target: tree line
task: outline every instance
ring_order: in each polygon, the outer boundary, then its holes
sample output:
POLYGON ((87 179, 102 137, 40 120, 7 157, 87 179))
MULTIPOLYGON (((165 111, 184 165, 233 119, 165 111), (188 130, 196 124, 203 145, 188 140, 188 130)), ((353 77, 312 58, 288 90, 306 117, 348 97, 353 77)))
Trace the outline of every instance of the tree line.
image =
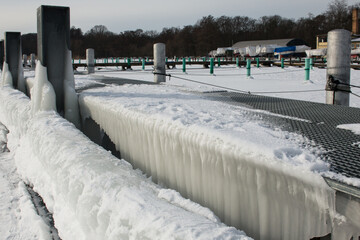
MULTIPOLYGON (((239 41, 293 38, 299 38, 305 40, 311 48, 316 48, 316 35, 325 34, 329 31, 340 28, 351 31, 352 19, 352 8, 360 8, 360 3, 350 6, 347 4, 346 0, 336 0, 328 4, 326 11, 316 16, 312 14, 295 20, 282 17, 278 15, 268 16, 264 16, 257 19, 244 16, 237 16, 233 17, 223 16, 216 18, 210 15, 202 18, 193 25, 185 26, 181 28, 177 27, 165 28, 160 32, 154 31, 143 31, 142 29, 120 32, 119 34, 109 31, 105 25, 97 25, 85 33, 80 28, 72 27, 70 31, 71 44, 71 48, 74 58, 85 58, 85 53, 87 48, 93 48, 97 58, 106 57, 137 57, 152 56, 153 48, 153 44, 159 42, 165 43, 167 56, 205 56, 212 50, 222 47, 230 47, 235 43, 239 41)), ((26 34, 22 36, 22 46, 24 54, 36 53, 37 44, 36 43, 37 34, 26 34)))

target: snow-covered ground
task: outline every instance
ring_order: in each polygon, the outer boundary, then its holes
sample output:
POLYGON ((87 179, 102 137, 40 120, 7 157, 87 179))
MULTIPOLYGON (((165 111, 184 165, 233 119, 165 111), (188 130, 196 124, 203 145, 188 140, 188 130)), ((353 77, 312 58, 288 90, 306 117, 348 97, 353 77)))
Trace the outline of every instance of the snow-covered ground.
POLYGON ((39 215, 38 216, 24 183, 16 170, 14 159, 14 153, 9 152, 6 147, 8 130, 0 123, 0 239, 11 239, 16 240, 27 239, 32 240, 45 239, 51 239, 49 226, 46 225, 39 215))
MULTIPOLYGON (((8 221, 8 226, 23 226, 18 213, 30 208, 12 199, 29 199, 22 182, 32 183, 44 199, 50 211, 54 213, 55 222, 63 239, 139 238, 160 239, 182 238, 215 239, 246 239, 243 232, 224 226, 210 210, 183 198, 175 191, 162 188, 154 184, 140 172, 124 161, 116 159, 108 153, 88 140, 70 124, 51 111, 31 116, 30 103, 20 94, 4 89, 0 95, 6 106, 1 106, 0 118, 10 130, 10 152, 0 153, 4 167, 1 182, 5 189, 4 206, 1 210, 2 222, 8 221), (21 122, 27 122, 22 127, 21 122)), ((330 190, 321 180, 321 174, 327 173, 329 166, 315 155, 322 151, 301 136, 271 128, 251 110, 202 99, 192 92, 218 90, 222 88, 200 84, 199 82, 252 92, 276 92, 291 91, 291 93, 262 93, 264 95, 312 101, 324 103, 326 70, 315 68, 311 72, 311 81, 304 81, 304 69, 293 67, 283 69, 276 67, 252 68, 252 78, 246 77, 246 69, 233 66, 223 66, 215 68, 215 75, 210 75, 209 70, 196 66, 188 67, 186 75, 178 65, 176 69, 166 71, 174 77, 159 86, 115 85, 82 91, 81 102, 98 107, 113 109, 115 115, 119 113, 147 121, 155 121, 154 128, 168 126, 171 131, 164 133, 170 138, 173 131, 182 134, 192 134, 193 140, 187 144, 198 143, 205 148, 215 143, 227 160, 234 161, 232 153, 242 153, 259 165, 263 164, 281 173, 277 180, 281 189, 285 174, 290 174, 293 179, 300 179, 306 188, 308 183, 317 186, 304 196, 297 191, 296 181, 286 183, 295 188, 288 189, 294 197, 301 196, 306 204, 320 211, 320 217, 333 213, 326 212, 332 206, 330 190), (307 148, 300 148, 299 143, 307 143, 307 148)), ((150 66, 144 71, 134 66, 134 70, 122 71, 115 68, 105 68, 92 75, 75 75, 76 88, 82 88, 98 84, 102 76, 140 80, 153 82, 153 76, 150 66)), ((0 237, 4 230, 4 236, 20 235, 30 230, 29 236, 41 236, 40 232, 47 232, 40 222, 38 230, 25 227, 15 228, 14 233, 7 232, 6 228, 0 228, 0 237)), ((277 232, 277 225, 263 207, 262 225, 277 232)), ((264 185, 272 183, 260 172, 254 172, 254 176, 239 178, 246 182, 261 181, 264 185)), ((360 85, 360 71, 351 70, 351 84, 360 85)), ((360 99, 352 95, 350 106, 360 107, 360 99)), ((259 206, 264 207, 266 197, 254 192, 254 196, 259 198, 259 206)), ((243 213, 242 220, 256 221, 249 215, 254 208, 249 208, 249 212, 243 213)), ((349 183, 360 187, 360 179, 347 179, 349 183)), ((33 209, 24 215, 36 220, 33 209)), ((293 234, 289 229, 282 230, 285 237, 293 234)), ((26 71, 24 77, 33 77, 35 73, 26 71)), ((280 208, 282 203, 272 203, 274 208, 280 208)), ((360 89, 353 88, 354 93, 360 94, 360 89)), ((138 150, 139 155, 145 153, 135 145, 138 150)), ((291 217, 285 216, 288 221, 290 227, 291 217)), ((142 163, 131 162, 136 167, 142 163)), ((107 84, 105 79, 99 84, 107 84)), ((324 227, 320 232, 328 232, 324 227)), ((221 186, 214 183, 215 189, 221 186)), ((221 201, 217 200, 219 208, 221 201)))
MULTIPOLYGON (((186 73, 182 73, 182 67, 178 66, 174 69, 168 69, 167 73, 172 75, 172 78, 167 77, 167 85, 185 86, 198 91, 223 90, 223 89, 175 78, 179 77, 187 79, 228 88, 235 89, 261 95, 324 103, 326 94, 325 90, 326 76, 326 69, 315 68, 310 71, 310 80, 305 82, 305 72, 304 68, 296 67, 286 67, 282 69, 279 67, 262 67, 258 68, 254 67, 251 68, 251 79, 246 76, 246 67, 238 68, 234 65, 215 67, 214 71, 214 75, 210 75, 209 70, 204 68, 200 65, 191 65, 187 66, 186 73)), ((134 65, 133 70, 124 71, 114 68, 103 68, 93 75, 102 75, 112 77, 119 77, 138 80, 149 81, 153 81, 152 67, 147 65, 145 71, 142 71, 140 67, 134 65)), ((354 85, 360 86, 360 70, 355 70, 351 69, 351 78, 350 83, 354 85)), ((360 107, 360 98, 350 94, 350 107, 360 107)), ((77 84, 84 84, 82 77, 76 76, 77 84)), ((360 95, 360 88, 351 88, 353 93, 360 95)), ((78 71, 83 71, 80 67, 78 71)), ((88 77, 83 78, 88 80, 88 77)))

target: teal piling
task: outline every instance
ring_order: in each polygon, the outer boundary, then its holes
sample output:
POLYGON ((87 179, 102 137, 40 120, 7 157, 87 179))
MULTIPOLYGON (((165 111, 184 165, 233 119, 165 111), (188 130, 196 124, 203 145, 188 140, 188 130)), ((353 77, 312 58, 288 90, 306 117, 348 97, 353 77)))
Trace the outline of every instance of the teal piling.
POLYGON ((239 56, 238 58, 237 56, 236 61, 236 65, 239 69, 240 65, 239 56))
POLYGON ((284 69, 284 58, 281 58, 281 68, 284 69))
POLYGON ((143 57, 142 62, 142 70, 145 70, 145 59, 143 57))
POLYGON ((184 57, 182 60, 182 69, 185 74, 186 71, 186 60, 184 57))
POLYGON ((311 59, 307 58, 305 60, 305 80, 309 80, 310 78, 310 60, 311 59))
POLYGON ((221 64, 221 58, 218 58, 218 65, 220 68, 221 64))
POLYGON ((313 70, 313 66, 314 62, 313 58, 310 58, 310 69, 313 70))
POLYGON ((210 58, 210 74, 213 74, 214 72, 214 58, 210 58))
POLYGON ((247 72, 247 77, 250 77, 251 75, 251 59, 247 59, 247 66, 246 64, 247 72))
POLYGON ((259 68, 259 58, 256 58, 256 67, 259 68))

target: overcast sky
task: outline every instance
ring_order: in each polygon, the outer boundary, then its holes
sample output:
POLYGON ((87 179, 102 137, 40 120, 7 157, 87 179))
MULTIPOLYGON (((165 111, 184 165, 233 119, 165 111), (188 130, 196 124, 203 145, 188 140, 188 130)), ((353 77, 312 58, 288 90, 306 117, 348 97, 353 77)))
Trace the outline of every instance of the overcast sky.
MULTIPOLYGON (((219 17, 223 15, 230 16, 246 16, 257 19, 262 16, 279 15, 283 17, 297 19, 301 17, 307 17, 309 13, 316 15, 326 11, 328 4, 333 0, 303 0, 299 1, 287 0, 182 0, 175 1, 171 0, 96 0, 0 0, 0 39, 3 39, 4 31, 18 31, 23 34, 36 32, 36 9, 41 5, 47 5, 70 6, 71 26, 75 26, 82 29, 84 33, 96 25, 104 25, 111 31, 117 33, 127 30, 135 30, 137 29, 161 31, 164 27, 182 27, 186 25, 192 25, 204 16, 211 15, 215 17, 219 17)), ((349 6, 359 2, 355 0, 347 0, 349 6)))

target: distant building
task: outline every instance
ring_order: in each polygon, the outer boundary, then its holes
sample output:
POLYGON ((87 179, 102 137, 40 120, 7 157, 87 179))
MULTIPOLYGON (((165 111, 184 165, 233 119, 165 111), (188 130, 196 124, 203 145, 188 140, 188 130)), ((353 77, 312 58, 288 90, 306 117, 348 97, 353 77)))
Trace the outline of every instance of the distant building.
POLYGON ((278 39, 266 40, 246 41, 241 41, 236 43, 231 47, 235 49, 250 47, 263 46, 279 46, 284 47, 289 46, 293 46, 308 45, 304 40, 293 38, 289 39, 278 39))
POLYGON ((300 39, 292 38, 290 39, 277 39, 267 40, 247 41, 243 41, 235 43, 232 47, 235 55, 243 56, 248 57, 246 56, 252 57, 256 56, 269 57, 273 57, 276 53, 276 49, 280 49, 290 47, 292 47, 291 51, 276 54, 282 56, 295 56, 305 55, 305 49, 309 48, 304 40, 300 39))

